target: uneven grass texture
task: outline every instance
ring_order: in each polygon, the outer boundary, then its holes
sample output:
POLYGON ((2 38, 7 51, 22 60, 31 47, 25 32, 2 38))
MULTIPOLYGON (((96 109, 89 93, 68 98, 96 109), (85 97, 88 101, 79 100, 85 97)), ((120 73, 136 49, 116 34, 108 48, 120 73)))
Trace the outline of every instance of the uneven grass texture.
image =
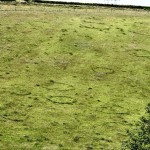
POLYGON ((66 7, 66 11, 59 12, 17 11, 1 11, 0 14, 0 149, 5 150, 24 149, 33 150, 37 149, 48 150, 119 150, 121 146, 121 141, 126 140, 126 130, 131 128, 134 124, 145 111, 145 107, 150 100, 150 28, 150 17, 148 13, 125 10, 125 12, 120 11, 112 12, 108 10, 97 12, 91 9, 86 12, 80 9, 75 11, 69 11, 66 7))

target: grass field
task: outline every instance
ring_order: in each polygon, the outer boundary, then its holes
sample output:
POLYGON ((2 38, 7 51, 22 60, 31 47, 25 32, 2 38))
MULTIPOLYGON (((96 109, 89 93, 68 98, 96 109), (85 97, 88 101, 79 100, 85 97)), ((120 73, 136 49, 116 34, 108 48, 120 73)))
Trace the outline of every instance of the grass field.
POLYGON ((41 6, 18 6, 16 11, 12 11, 15 6, 1 5, 0 18, 0 150, 7 150, 70 150, 117 150, 121 149, 121 142, 126 139, 126 130, 132 128, 141 115, 145 112, 145 107, 150 100, 150 14, 146 12, 137 12, 133 10, 111 10, 107 8, 86 8, 75 9, 71 7, 55 6, 51 7, 41 6), (29 11, 19 11, 21 9, 29 11))

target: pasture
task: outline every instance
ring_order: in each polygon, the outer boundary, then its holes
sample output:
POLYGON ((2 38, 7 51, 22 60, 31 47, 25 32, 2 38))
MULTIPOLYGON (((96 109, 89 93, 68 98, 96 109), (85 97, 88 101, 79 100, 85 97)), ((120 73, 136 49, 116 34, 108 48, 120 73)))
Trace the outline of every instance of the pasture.
POLYGON ((150 100, 150 14, 145 11, 137 11, 130 9, 120 9, 100 7, 79 6, 43 5, 7 5, 1 4, 0 7, 0 150, 26 149, 31 150, 117 150, 121 149, 121 142, 127 138, 126 130, 131 129, 145 111, 145 107, 150 100))

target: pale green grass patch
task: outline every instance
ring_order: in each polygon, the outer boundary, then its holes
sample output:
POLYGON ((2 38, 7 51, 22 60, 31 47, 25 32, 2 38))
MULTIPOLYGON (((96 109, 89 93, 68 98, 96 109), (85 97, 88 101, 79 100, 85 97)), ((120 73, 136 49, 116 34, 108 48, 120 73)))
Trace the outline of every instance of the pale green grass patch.
POLYGON ((80 149, 87 150, 94 149, 115 150, 120 149, 121 143, 126 137, 126 130, 131 128, 134 124, 144 112, 150 96, 150 80, 149 76, 150 66, 150 46, 149 42, 150 38, 150 22, 149 15, 143 12, 137 14, 131 10, 125 10, 125 14, 121 11, 117 10, 111 13, 110 10, 104 9, 100 11, 91 8, 86 11, 82 9, 75 10, 70 7, 71 12, 65 7, 47 7, 26 6, 26 10, 30 7, 30 11, 0 12, 0 104, 0 145, 1 149, 48 149, 52 150, 59 149, 72 149, 76 150, 80 149), (38 12, 34 9, 46 10, 49 12, 38 12), (57 9, 62 10, 57 12, 50 12, 57 9))

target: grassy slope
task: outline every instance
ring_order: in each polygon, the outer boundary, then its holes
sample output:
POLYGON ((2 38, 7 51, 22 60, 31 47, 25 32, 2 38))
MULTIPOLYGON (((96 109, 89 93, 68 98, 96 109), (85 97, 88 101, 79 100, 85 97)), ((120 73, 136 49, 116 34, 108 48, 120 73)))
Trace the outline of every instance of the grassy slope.
POLYGON ((150 20, 148 15, 144 13, 137 15, 131 11, 124 14, 115 12, 111 15, 110 11, 106 13, 95 14, 93 10, 86 14, 81 11, 78 13, 53 13, 31 12, 0 12, 0 95, 0 145, 1 149, 75 149, 102 149, 107 150, 120 148, 121 142, 126 136, 126 129, 131 128, 135 121, 143 114, 144 108, 149 100, 149 95, 150 79, 149 75, 150 67, 150 46, 149 42, 150 38, 150 20))

